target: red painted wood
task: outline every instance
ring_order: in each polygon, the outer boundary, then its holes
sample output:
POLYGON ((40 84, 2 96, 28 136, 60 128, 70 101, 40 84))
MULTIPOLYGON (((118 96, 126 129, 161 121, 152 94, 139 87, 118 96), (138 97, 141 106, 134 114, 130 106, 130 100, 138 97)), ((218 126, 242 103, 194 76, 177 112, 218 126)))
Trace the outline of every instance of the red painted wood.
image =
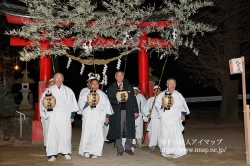
POLYGON ((142 30, 141 33, 140 41, 138 46, 140 50, 138 52, 138 63, 139 81, 139 88, 141 92, 143 95, 148 94, 149 90, 149 85, 148 87, 149 81, 149 79, 148 56, 146 49, 148 45, 148 37, 146 32, 142 30))
POLYGON ((151 81, 149 81, 149 97, 153 97, 154 96, 153 91, 154 85, 155 87, 155 82, 151 81))
POLYGON ((43 132, 42 125, 40 119, 39 121, 35 120, 33 121, 32 122, 32 143, 43 143, 44 138, 43 136, 43 132))
MULTIPOLYGON (((102 47, 100 48, 109 47, 114 47, 117 45, 121 45, 122 41, 115 41, 114 39, 108 38, 98 38, 100 39, 93 40, 91 45, 94 47, 102 47)), ((170 41, 157 38, 150 38, 149 45, 151 48, 155 48, 159 47, 163 48, 167 48, 171 47, 171 43, 170 41)), ((10 45, 13 46, 32 46, 31 41, 19 37, 15 37, 11 36, 10 39, 10 45)), ((69 47, 70 47, 74 46, 75 38, 62 38, 60 41, 60 43, 69 47)), ((85 42, 87 41, 82 41, 85 42)))
POLYGON ((39 108, 39 104, 37 103, 35 103, 35 107, 34 116, 34 120, 40 120, 40 115, 39 108))
POLYGON ((23 25, 23 22, 31 22, 31 18, 26 16, 14 15, 10 14, 6 14, 6 16, 8 23, 13 24, 19 25, 23 25))
MULTIPOLYGON (((132 23, 128 23, 128 25, 129 27, 129 24, 134 25, 136 25, 142 27, 152 27, 150 28, 157 27, 163 27, 165 28, 173 25, 177 25, 179 23, 175 20, 173 21, 167 20, 165 21, 156 21, 148 22, 132 23)), ((32 18, 25 16, 18 15, 6 14, 6 16, 8 23, 12 24, 23 25, 23 22, 28 22, 35 21, 32 18)), ((94 26, 96 21, 90 21, 88 24, 88 26, 94 26)), ((69 23, 69 26, 73 26, 74 23, 69 23)), ((118 24, 116 23, 112 26, 118 26, 118 24)), ((62 22, 62 25, 66 25, 65 22, 62 22)))

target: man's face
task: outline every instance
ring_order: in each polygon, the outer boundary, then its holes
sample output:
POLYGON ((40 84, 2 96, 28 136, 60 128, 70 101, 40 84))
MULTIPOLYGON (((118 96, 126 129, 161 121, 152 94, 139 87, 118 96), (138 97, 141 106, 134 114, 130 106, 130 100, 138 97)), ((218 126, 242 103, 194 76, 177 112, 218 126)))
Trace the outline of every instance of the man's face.
POLYGON ((54 81, 57 86, 60 87, 62 84, 64 80, 63 75, 61 73, 57 73, 54 77, 54 81))
POLYGON ((155 88, 153 92, 155 96, 158 96, 161 92, 162 91, 158 88, 156 88, 156 90, 155 88))
POLYGON ((99 82, 96 80, 92 80, 90 84, 91 89, 96 90, 100 89, 99 88, 99 82))
POLYGON ((122 72, 117 72, 115 76, 116 81, 119 82, 123 82, 124 76, 122 72))
POLYGON ((175 81, 173 80, 169 80, 167 84, 165 85, 168 87, 168 91, 172 93, 175 89, 176 85, 175 81))

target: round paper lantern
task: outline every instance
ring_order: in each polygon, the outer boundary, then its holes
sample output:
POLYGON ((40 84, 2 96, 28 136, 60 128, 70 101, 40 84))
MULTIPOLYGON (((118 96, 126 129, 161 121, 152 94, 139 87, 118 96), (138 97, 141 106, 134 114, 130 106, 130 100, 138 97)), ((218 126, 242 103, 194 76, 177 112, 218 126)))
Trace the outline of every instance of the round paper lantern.
POLYGON ((128 92, 127 91, 123 89, 119 89, 117 93, 116 94, 116 99, 120 102, 122 103, 127 101, 128 99, 128 92))
POLYGON ((94 90, 91 90, 89 94, 87 96, 87 101, 91 108, 96 108, 96 106, 99 102, 100 96, 99 98, 99 94, 94 90))
POLYGON ((53 111, 54 106, 55 108, 56 103, 56 99, 49 90, 48 93, 47 91, 43 99, 43 103, 44 107, 48 110, 46 111, 53 111))
POLYGON ((173 106, 174 102, 174 98, 173 98, 171 93, 167 91, 166 91, 164 96, 162 98, 162 105, 166 111, 167 110, 168 110, 173 106))

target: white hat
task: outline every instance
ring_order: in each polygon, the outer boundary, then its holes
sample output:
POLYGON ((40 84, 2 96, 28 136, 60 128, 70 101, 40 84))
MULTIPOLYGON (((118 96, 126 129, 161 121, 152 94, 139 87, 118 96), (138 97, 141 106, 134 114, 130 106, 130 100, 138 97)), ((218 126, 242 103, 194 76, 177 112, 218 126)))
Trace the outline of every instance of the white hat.
POLYGON ((138 92, 142 92, 137 88, 139 87, 133 87, 134 90, 138 90, 138 92))
POLYGON ((94 79, 98 79, 96 77, 92 76, 91 76, 88 78, 89 79, 85 81, 89 81, 94 79))
POLYGON ((49 82, 54 82, 54 79, 52 78, 47 82, 51 83, 49 82))
POLYGON ((160 86, 156 85, 157 86, 154 86, 153 90, 157 89, 161 89, 160 86))

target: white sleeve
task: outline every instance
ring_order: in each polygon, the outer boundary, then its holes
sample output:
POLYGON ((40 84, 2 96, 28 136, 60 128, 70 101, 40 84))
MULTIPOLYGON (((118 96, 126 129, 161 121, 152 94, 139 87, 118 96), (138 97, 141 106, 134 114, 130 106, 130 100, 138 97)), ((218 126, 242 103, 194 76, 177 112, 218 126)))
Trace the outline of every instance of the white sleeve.
POLYGON ((80 93, 78 101, 78 105, 80 109, 80 111, 78 111, 78 114, 82 114, 83 110, 84 107, 87 101, 87 94, 85 90, 83 88, 80 93))
POLYGON ((70 92, 71 96, 70 94, 71 102, 71 112, 78 112, 80 110, 74 93, 70 88, 70 92))
POLYGON ((143 116, 143 120, 146 122, 148 122, 148 116, 147 118, 148 114, 150 114, 150 111, 151 107, 150 109, 151 105, 151 98, 149 98, 145 104, 142 109, 143 116))
POLYGON ((45 95, 46 91, 47 90, 45 90, 40 99, 39 107, 40 117, 44 119, 47 119, 48 117, 47 113, 47 109, 44 107, 43 103, 43 99, 45 95))
POLYGON ((106 94, 104 92, 103 95, 105 99, 105 106, 106 114, 112 115, 114 113, 112 107, 108 98, 106 94))
POLYGON ((190 112, 184 97, 181 95, 182 101, 181 99, 182 103, 182 110, 180 111, 185 112, 186 112, 186 115, 190 114, 190 112))
POLYGON ((161 118, 164 108, 162 106, 162 97, 164 96, 165 92, 166 91, 161 92, 156 98, 155 104, 155 108, 158 112, 159 118, 161 118))

